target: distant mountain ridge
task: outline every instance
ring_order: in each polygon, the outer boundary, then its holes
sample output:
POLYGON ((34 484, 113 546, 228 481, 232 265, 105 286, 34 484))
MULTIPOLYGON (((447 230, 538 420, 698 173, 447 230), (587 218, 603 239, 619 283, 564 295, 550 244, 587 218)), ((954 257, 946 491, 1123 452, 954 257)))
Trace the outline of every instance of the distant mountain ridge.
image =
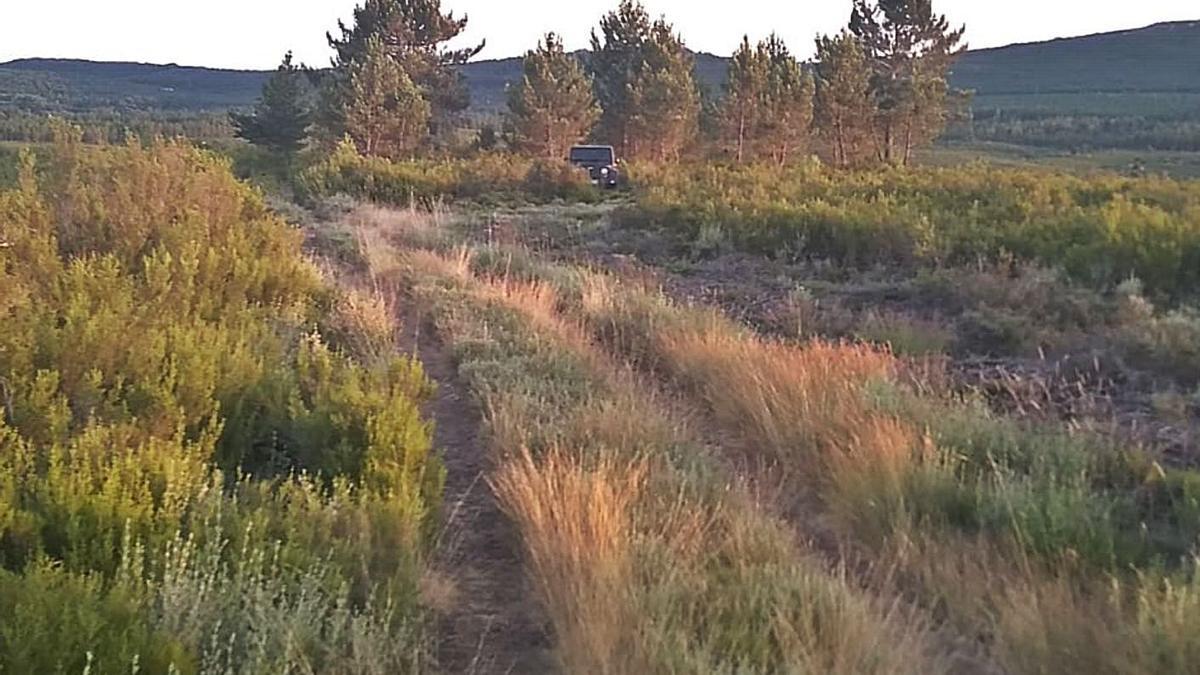
POLYGON ((153 109, 173 111, 195 111, 224 109, 250 106, 258 97, 270 71, 247 71, 124 62, 98 62, 82 60, 29 58, 0 64, 0 107, 16 108, 40 112, 86 112, 97 109, 153 109))
MULTIPOLYGON (((1200 20, 1156 24, 1144 28, 969 51, 957 62, 952 74, 953 86, 975 91, 980 105, 1021 105, 1020 97, 1043 97, 1047 95, 1143 94, 1200 94, 1200 20)), ((38 112, 86 112, 99 109, 124 110, 213 111, 251 106, 270 71, 245 71, 134 63, 111 63, 61 59, 24 59, 0 64, 0 110, 17 109, 38 112)), ((503 109, 506 87, 521 76, 520 57, 468 63, 460 68, 472 92, 473 112, 491 115, 503 109)), ((696 56, 697 80, 714 93, 723 86, 728 59, 700 52, 696 56)))
POLYGON ((956 86, 972 89, 986 95, 1023 93, 1138 92, 1200 92, 1200 20, 1153 24, 1144 28, 969 51, 954 66, 953 82, 956 86))

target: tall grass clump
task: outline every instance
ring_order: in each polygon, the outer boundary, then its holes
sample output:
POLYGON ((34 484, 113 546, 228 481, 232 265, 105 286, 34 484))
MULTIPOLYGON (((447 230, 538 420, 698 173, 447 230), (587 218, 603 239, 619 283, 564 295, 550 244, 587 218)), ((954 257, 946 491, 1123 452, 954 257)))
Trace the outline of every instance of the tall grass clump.
POLYGON ((27 154, 16 189, 0 192, 0 537, 0 672, 68 672, 416 672, 426 660, 417 587, 441 492, 442 470, 431 452, 430 428, 418 412, 431 390, 418 363, 396 357, 367 323, 330 320, 346 302, 301 254, 301 236, 268 210, 258 195, 234 179, 226 163, 181 143, 84 148, 75 130, 60 129, 56 146, 39 172, 27 154))

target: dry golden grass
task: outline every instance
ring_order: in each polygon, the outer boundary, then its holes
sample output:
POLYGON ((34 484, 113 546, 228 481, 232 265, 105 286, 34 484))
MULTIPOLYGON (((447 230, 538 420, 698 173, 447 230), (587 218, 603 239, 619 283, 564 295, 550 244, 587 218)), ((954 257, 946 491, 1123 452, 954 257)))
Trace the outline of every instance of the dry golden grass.
POLYGON ((582 311, 600 332, 610 334, 610 341, 646 366, 667 371, 673 378, 697 393, 724 426, 739 430, 754 448, 785 470, 828 473, 832 468, 844 472, 856 467, 884 467, 892 473, 902 472, 920 446, 919 435, 899 421, 875 411, 866 398, 866 388, 874 382, 895 379, 900 363, 887 351, 863 345, 813 341, 801 346, 770 341, 745 333, 719 315, 708 312, 675 308, 642 290, 624 288, 610 278, 594 274, 583 287, 582 311))
MULTIPOLYGON (((813 342, 801 347, 772 343, 711 328, 700 331, 661 334, 661 351, 671 368, 696 386, 720 419, 739 429, 787 470, 817 477, 829 509, 847 523, 860 522, 867 504, 892 520, 893 537, 915 524, 905 522, 905 483, 918 471, 941 472, 947 480, 953 474, 929 439, 905 422, 871 407, 864 390, 873 380, 893 378, 896 364, 889 354, 864 347, 813 342)), ((990 641, 991 658, 1009 673, 1185 673, 1200 663, 1200 640, 1192 632, 1199 626, 1197 588, 1150 576, 1133 580, 1097 579, 1066 561, 1054 564, 1031 561, 1018 545, 938 540, 935 533, 914 529, 907 534, 926 539, 922 547, 905 553, 884 551, 878 561, 910 579, 919 578, 919 588, 960 625, 959 635, 980 635, 990 641)))
MULTIPOLYGON (((426 251, 446 242, 452 216, 444 210, 429 211, 415 208, 403 209, 391 209, 362 203, 342 218, 341 226, 353 236, 359 253, 376 284, 399 277, 404 271, 412 268, 412 261, 407 259, 413 255, 422 256, 426 251)), ((455 260, 456 256, 440 256, 428 254, 418 258, 420 262, 440 267, 447 261, 455 260)), ((465 248, 459 247, 459 253, 470 261, 465 248)))
POLYGON ((388 289, 377 288, 371 291, 354 288, 346 285, 329 318, 329 328, 337 340, 353 354, 364 359, 380 359, 394 354, 395 317, 396 305, 395 294, 388 289))
POLYGON ((496 495, 521 530, 530 563, 530 575, 556 630, 558 651, 568 672, 605 675, 640 672, 629 628, 639 622, 631 595, 633 570, 632 548, 635 537, 631 512, 644 486, 646 467, 604 459, 587 466, 562 451, 552 451, 535 460, 527 450, 506 462, 492 482, 496 495))
POLYGON ((700 330, 663 331, 658 338, 659 348, 670 368, 697 390, 724 425, 743 434, 751 446, 770 458, 775 467, 789 477, 807 480, 823 488, 827 502, 836 512, 843 497, 861 494, 861 485, 870 484, 876 499, 887 500, 899 494, 907 474, 935 452, 914 427, 874 408, 866 398, 868 385, 895 377, 896 361, 890 354, 867 346, 814 341, 802 346, 777 343, 735 333, 728 326, 715 322, 700 330))
POLYGON ((345 219, 353 231, 371 230, 385 232, 390 236, 411 246, 422 247, 445 241, 448 230, 453 220, 452 214, 446 208, 426 209, 412 207, 405 209, 387 208, 365 203, 358 205, 345 219))
MULTIPOLYGON (((784 344, 761 339, 713 312, 674 306, 654 290, 579 270, 538 272, 539 261, 524 261, 521 276, 544 281, 513 283, 506 271, 487 281, 473 277, 470 252, 438 254, 405 252, 408 272, 454 279, 473 302, 509 309, 546 344, 537 349, 561 349, 588 376, 591 395, 570 411, 554 409, 556 393, 540 398, 496 387, 488 403, 490 429, 498 448, 508 448, 506 503, 520 522, 532 562, 558 575, 542 592, 563 635, 562 658, 572 672, 817 672, 826 673, 967 672, 1056 673, 1192 673, 1200 659, 1200 584, 1152 573, 1108 579, 1068 561, 1031 561, 1020 544, 997 532, 960 535, 929 520, 915 503, 961 483, 959 454, 936 448, 924 429, 878 406, 878 393, 939 380, 938 361, 925 363, 931 373, 913 372, 885 350, 851 344, 784 344), (688 421, 645 387, 649 374, 666 376, 711 411, 721 431, 733 431, 795 487, 816 489, 824 504, 805 515, 833 522, 840 538, 863 544, 877 574, 847 579, 793 537, 796 532, 749 496, 759 490, 733 477, 721 490, 690 475, 676 463, 678 452, 700 454, 688 421), (536 438, 555 450, 547 456, 524 450, 536 438), (588 513, 587 499, 604 500, 600 513, 588 513), (922 611, 889 598, 917 598, 922 611), (570 519, 551 524, 548 513, 570 519)), ((708 480, 731 468, 700 459, 708 480)), ((471 337, 485 337, 494 326, 484 322, 471 337)), ((944 404, 935 385, 923 397, 944 404)))
POLYGON ((558 298, 557 290, 552 285, 536 282, 521 282, 506 280, 497 280, 481 283, 479 287, 481 297, 497 300, 503 304, 519 312, 539 330, 551 331, 576 340, 582 339, 582 334, 572 330, 562 321, 557 312, 558 298))
POLYGON ((484 388, 490 439, 501 464, 492 484, 519 528, 529 560, 531 576, 553 623, 560 657, 569 673, 722 672, 924 673, 941 671, 943 663, 927 643, 927 626, 865 596, 812 554, 735 483, 712 483, 713 465, 692 476, 684 467, 704 462, 702 445, 668 404, 646 387, 643 376, 597 347, 587 326, 562 313, 560 297, 549 284, 471 278, 465 257, 414 251, 404 253, 409 273, 454 280, 458 295, 448 321, 449 337, 483 350, 480 365, 490 369, 507 356, 525 370, 484 388), (532 338, 517 338, 497 310, 509 313, 532 338))

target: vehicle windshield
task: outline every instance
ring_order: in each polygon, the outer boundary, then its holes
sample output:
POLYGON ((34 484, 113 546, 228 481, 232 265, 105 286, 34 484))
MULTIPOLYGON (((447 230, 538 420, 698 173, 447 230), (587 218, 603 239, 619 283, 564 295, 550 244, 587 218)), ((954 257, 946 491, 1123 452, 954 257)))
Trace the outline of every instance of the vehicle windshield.
POLYGON ((592 147, 582 146, 572 148, 570 152, 570 162, 579 163, 614 164, 613 150, 609 147, 592 147))

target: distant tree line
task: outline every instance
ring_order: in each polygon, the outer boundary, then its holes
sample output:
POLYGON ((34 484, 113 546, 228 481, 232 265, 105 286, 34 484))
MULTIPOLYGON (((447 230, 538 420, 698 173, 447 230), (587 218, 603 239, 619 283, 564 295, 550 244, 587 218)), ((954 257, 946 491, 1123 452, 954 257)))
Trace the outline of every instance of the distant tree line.
POLYGON ((783 164, 821 148, 834 164, 845 167, 880 163, 902 165, 911 162, 913 150, 937 138, 956 109, 958 93, 950 91, 946 74, 962 48, 963 28, 952 29, 945 17, 934 12, 931 0, 855 0, 848 27, 838 36, 818 38, 816 62, 803 65, 776 34, 752 46, 747 37, 731 59, 724 98, 707 110, 710 124, 700 125, 701 95, 693 78, 691 58, 682 40, 664 19, 653 20, 636 0, 622 0, 617 9, 601 19, 600 32, 593 34, 586 75, 571 66, 572 56, 545 46, 558 44, 550 35, 542 46, 526 55, 525 77, 511 91, 507 120, 517 146, 545 155, 560 153, 561 139, 546 144, 538 139, 553 118, 555 129, 574 130, 574 140, 589 138, 610 143, 625 157, 670 160, 690 148, 703 126, 715 135, 716 146, 737 162, 766 161, 783 164), (554 106, 531 108, 528 101, 558 101, 554 106), (593 100, 601 107, 597 125, 592 126, 593 100), (592 77, 591 90, 581 85, 580 77, 592 77), (562 77, 545 77, 544 72, 562 73, 562 77))
POLYGON ((1071 152, 1086 152, 1101 149, 1114 149, 1148 151, 1200 152, 1200 120, 1184 117, 1118 116, 1042 113, 1001 114, 996 111, 976 111, 971 118, 950 127, 943 139, 950 141, 968 142, 983 141, 1039 147, 1071 152))
POLYGON ((157 137, 183 137, 204 141, 230 138, 232 130, 230 121, 224 113, 148 111, 96 111, 84 113, 60 113, 52 115, 21 111, 0 110, 0 141, 48 143, 53 141, 55 128, 65 120, 79 127, 84 142, 91 144, 121 144, 132 138, 151 139, 157 137))
MULTIPOLYGON (((695 80, 693 59, 682 38, 665 18, 653 19, 639 0, 621 0, 617 8, 602 18, 583 59, 566 52, 560 37, 550 32, 524 58, 522 78, 510 87, 502 137, 511 150, 546 159, 562 159, 571 145, 586 140, 613 145, 622 158, 669 161, 710 148, 739 163, 765 161, 782 164, 818 153, 839 167, 910 163, 914 149, 933 142, 957 108, 958 94, 947 85, 948 69, 962 49, 963 28, 954 28, 932 8, 932 0, 854 0, 848 25, 839 35, 818 37, 816 61, 802 64, 776 34, 752 45, 747 36, 730 61, 727 87, 719 101, 706 100, 695 80)), ((313 71, 293 65, 290 53, 264 88, 262 99, 253 114, 231 116, 240 137, 283 153, 293 153, 309 139, 330 145, 346 137, 364 155, 398 159, 451 146, 456 125, 469 103, 469 92, 455 67, 475 56, 484 45, 452 50, 444 46, 464 30, 468 20, 442 11, 440 0, 367 0, 355 10, 353 23, 327 38, 335 53, 332 69, 313 71)), ((491 130, 476 142, 479 149, 495 148, 502 139, 491 130)))

